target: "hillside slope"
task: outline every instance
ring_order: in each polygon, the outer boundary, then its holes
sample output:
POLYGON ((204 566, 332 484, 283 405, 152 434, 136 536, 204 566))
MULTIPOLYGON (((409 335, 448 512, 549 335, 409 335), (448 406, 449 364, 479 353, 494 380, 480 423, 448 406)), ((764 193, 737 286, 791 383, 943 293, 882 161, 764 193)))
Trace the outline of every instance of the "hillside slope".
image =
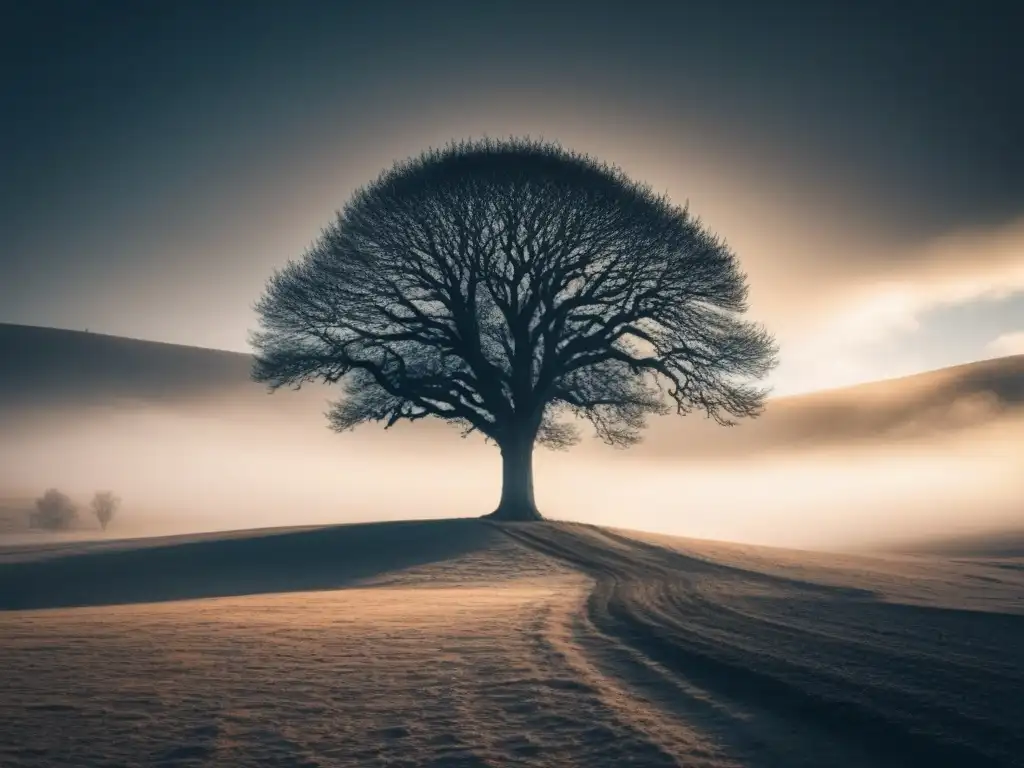
POLYGON ((476 519, 273 531, 4 553, 0 569, 0 607, 38 607, 2 613, 0 637, 5 695, 0 700, 0 763, 28 768, 94 764, 379 765, 699 766, 703 768, 869 768, 1012 768, 1024 753, 1024 664, 1024 561, 1010 557, 955 561, 921 557, 841 557, 677 539, 570 524, 497 525, 476 519))
MULTIPOLYGON (((644 442, 630 452, 632 456, 728 457, 774 450, 791 451, 870 441, 928 437, 955 432, 1024 413, 1024 354, 974 363, 871 384, 771 400, 762 418, 728 431, 698 417, 654 419, 644 442)), ((0 324, 0 423, 31 419, 32 414, 122 403, 170 404, 185 410, 199 402, 223 402, 237 409, 250 406, 272 411, 300 405, 308 417, 320 420, 324 401, 335 392, 313 386, 306 392, 267 398, 264 388, 250 380, 251 357, 247 355, 71 331, 0 324)), ((431 440, 452 430, 428 420, 403 434, 411 440, 431 440)))
POLYGON ((0 358, 5 362, 0 368, 0 418, 12 411, 35 409, 69 408, 123 402, 186 402, 203 396, 222 396, 249 385, 250 356, 244 354, 130 339, 100 334, 27 326, 0 324, 0 358))

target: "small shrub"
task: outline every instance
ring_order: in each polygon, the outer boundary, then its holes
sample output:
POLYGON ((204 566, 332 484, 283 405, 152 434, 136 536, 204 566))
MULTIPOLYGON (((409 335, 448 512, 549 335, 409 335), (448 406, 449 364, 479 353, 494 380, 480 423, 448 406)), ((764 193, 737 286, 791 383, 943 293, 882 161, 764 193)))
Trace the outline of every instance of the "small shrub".
POLYGON ((55 488, 50 488, 35 503, 37 508, 30 514, 30 527, 50 530, 65 530, 71 527, 77 518, 77 509, 69 497, 55 488))
POLYGON ((100 491, 95 494, 91 503, 91 508, 102 528, 105 531, 110 522, 113 518, 120 504, 121 500, 110 491, 100 491))

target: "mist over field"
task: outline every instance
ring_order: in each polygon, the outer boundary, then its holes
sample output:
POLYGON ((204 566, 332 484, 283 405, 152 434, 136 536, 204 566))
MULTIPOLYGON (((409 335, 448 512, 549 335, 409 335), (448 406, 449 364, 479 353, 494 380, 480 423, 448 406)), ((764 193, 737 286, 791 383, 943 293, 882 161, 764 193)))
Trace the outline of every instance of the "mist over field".
MULTIPOLYGON (((8 509, 26 509, 43 489, 54 485, 82 501, 99 488, 114 488, 126 503, 110 534, 136 536, 288 525, 478 515, 493 507, 500 484, 498 450, 443 424, 427 421, 386 430, 371 424, 341 435, 328 431, 323 414, 336 391, 318 385, 270 393, 248 380, 249 356, 70 332, 0 326, 0 346, 8 357, 24 361, 0 372, 0 494, 8 509)), ((621 452, 588 437, 570 452, 537 451, 537 501, 548 516, 667 533, 773 545, 842 548, 899 544, 946 536, 993 533, 1021 528, 1024 454, 1024 355, 851 388, 770 400, 762 418, 726 430, 697 415, 654 419, 642 444, 621 452)), ((10 520, 2 534, 7 541, 24 536, 10 520)))
POLYGON ((0 47, 0 768, 1024 768, 1024 98, 1024 3, 632 0, 626 3, 207 0, 26 0, 3 4, 0 47), (466 437, 439 418, 476 428, 466 437))

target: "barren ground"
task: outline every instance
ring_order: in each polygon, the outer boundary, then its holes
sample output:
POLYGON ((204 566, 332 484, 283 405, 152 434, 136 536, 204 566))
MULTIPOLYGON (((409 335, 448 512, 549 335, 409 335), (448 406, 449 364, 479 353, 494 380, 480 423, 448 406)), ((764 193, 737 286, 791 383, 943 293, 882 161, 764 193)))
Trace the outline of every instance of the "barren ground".
POLYGON ((669 538, 569 524, 494 525, 478 520, 346 526, 0 550, 0 766, 473 766, 517 764, 547 766, 1024 766, 1024 557, 838 556, 669 538))

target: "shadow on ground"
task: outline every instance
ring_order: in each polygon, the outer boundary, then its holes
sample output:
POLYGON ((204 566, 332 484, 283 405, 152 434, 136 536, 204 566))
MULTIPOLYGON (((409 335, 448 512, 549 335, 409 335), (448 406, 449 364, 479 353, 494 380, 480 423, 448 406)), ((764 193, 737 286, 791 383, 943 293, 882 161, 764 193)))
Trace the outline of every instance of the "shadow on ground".
POLYGON ((190 541, 161 545, 63 555, 35 561, 0 563, 0 611, 118 604, 331 589, 350 585, 385 573, 449 559, 489 546, 501 535, 492 525, 475 519, 356 524, 281 533, 256 532, 246 537, 190 541))

